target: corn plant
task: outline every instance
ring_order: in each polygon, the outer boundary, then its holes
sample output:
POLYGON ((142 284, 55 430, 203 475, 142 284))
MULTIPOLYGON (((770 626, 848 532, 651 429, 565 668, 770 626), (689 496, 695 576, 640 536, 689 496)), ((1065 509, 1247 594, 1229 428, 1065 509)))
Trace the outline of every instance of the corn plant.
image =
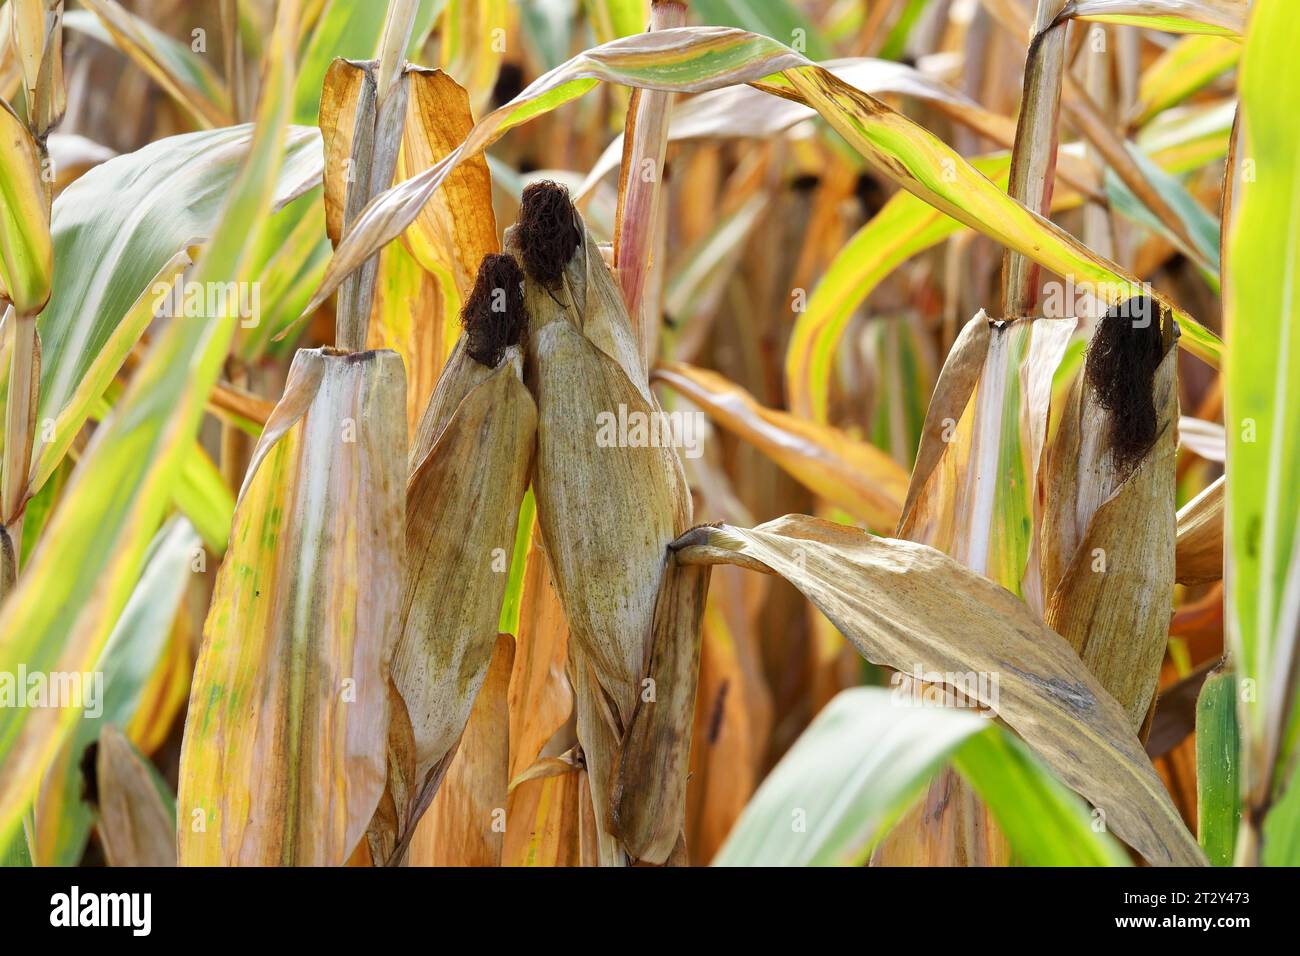
POLYGON ((886 0, 865 4, 756 0, 466 0, 10 1, 0 4, 0 469, 0 860, 11 865, 623 866, 698 865, 1300 865, 1300 438, 1300 318, 1290 287, 1300 270, 1296 26, 1285 0, 886 0))

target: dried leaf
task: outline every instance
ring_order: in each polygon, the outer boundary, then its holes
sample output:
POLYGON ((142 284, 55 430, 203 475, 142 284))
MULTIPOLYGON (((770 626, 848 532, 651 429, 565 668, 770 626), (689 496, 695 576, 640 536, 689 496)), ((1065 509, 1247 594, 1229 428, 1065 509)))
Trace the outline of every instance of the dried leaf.
POLYGON ((156 775, 117 728, 106 724, 101 731, 96 750, 96 785, 100 815, 97 828, 106 859, 112 867, 173 867, 177 864, 175 807, 166 805, 156 782, 156 775))
POLYGON ((905 541, 875 538, 859 530, 794 514, 751 530, 729 526, 696 528, 673 544, 682 562, 729 563, 778 574, 800 589, 871 662, 911 673, 917 668, 994 709, 1065 782, 1106 814, 1107 827, 1155 864, 1202 865, 1205 859, 1179 817, 1120 706, 1086 670, 1066 641, 1043 625, 1015 596, 929 547, 905 541), (983 690, 964 678, 970 674, 985 675, 983 690))
POLYGON ((750 443, 820 497, 843 508, 870 527, 883 530, 892 529, 898 520, 907 484, 906 472, 893 458, 871 444, 857 441, 835 428, 806 420, 783 411, 763 407, 745 390, 717 373, 680 363, 669 363, 656 367, 653 376, 707 412, 722 427, 750 443))
POLYGON ((1224 565, 1224 502, 1225 480, 1222 476, 1177 512, 1177 520, 1175 562, 1177 583, 1187 585, 1204 584, 1223 579, 1224 565))

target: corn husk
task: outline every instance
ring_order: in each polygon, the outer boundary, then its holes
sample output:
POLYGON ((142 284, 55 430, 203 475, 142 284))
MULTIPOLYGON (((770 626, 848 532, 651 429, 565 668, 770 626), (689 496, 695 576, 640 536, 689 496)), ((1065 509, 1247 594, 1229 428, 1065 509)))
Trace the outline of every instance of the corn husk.
POLYGON ((464 733, 442 783, 429 808, 416 826, 407 860, 409 866, 500 866, 506 825, 509 747, 508 687, 515 654, 515 642, 509 634, 499 634, 484 681, 476 697, 464 733))
MULTIPOLYGON (((406 536, 408 563, 393 670, 394 681, 406 705, 412 733, 411 741, 390 740, 390 786, 391 814, 376 819, 370 834, 371 853, 380 862, 392 862, 401 852, 450 765, 491 659, 521 504, 531 469, 537 417, 535 405, 522 381, 524 355, 518 344, 494 343, 484 354, 472 329, 458 343, 419 425, 407 485, 406 536)), ((480 273, 480 283, 511 281, 493 274, 488 257, 480 273)))
MULTIPOLYGON (((616 835, 610 802, 622 741, 630 727, 650 657, 655 610, 666 566, 666 545, 691 524, 691 505, 680 460, 672 447, 598 446, 597 429, 601 414, 619 415, 621 407, 651 422, 659 413, 618 286, 593 239, 572 211, 578 242, 556 280, 538 276, 524 246, 529 196, 520 223, 507 232, 506 248, 526 265, 525 302, 529 317, 529 383, 537 397, 539 416, 535 489, 539 521, 556 586, 571 631, 570 653, 577 696, 577 730, 591 780, 603 864, 625 863, 627 850, 616 835)), ((666 859, 660 840, 631 840, 655 864, 666 859)))
MULTIPOLYGON (((1165 352, 1152 381, 1151 398, 1156 414, 1156 440, 1131 467, 1117 461, 1112 430, 1113 414, 1105 409, 1085 375, 1078 378, 1069 397, 1050 457, 1046 480, 1048 506, 1041 538, 1046 623, 1068 640, 1100 683, 1125 707, 1134 731, 1143 727, 1152 706, 1171 616, 1175 565, 1175 460, 1179 417, 1173 323, 1166 317, 1163 335, 1165 352)), ((1102 322, 1128 321, 1109 317, 1102 322)))
MULTIPOLYGON (((412 824, 437 789, 438 780, 464 728, 492 654, 521 500, 527 485, 536 423, 535 407, 522 382, 522 353, 514 346, 495 370, 471 369, 472 361, 458 362, 455 355, 429 409, 453 409, 429 444, 429 451, 412 472, 407 491, 407 540, 409 571, 402 603, 401 630, 394 662, 394 679, 408 708, 415 746, 414 774, 419 797, 408 809, 412 824), (458 403, 449 396, 471 382, 458 403)), ((425 444, 423 425, 416 447, 425 444)))
POLYGON ((342 865, 362 837, 385 788, 385 741, 390 723, 389 671, 399 611, 404 562, 401 538, 402 495, 406 439, 404 378, 400 358, 392 352, 343 353, 322 349, 298 351, 286 388, 254 452, 236 510, 229 551, 219 573, 193 681, 180 769, 180 858, 187 865, 342 865))

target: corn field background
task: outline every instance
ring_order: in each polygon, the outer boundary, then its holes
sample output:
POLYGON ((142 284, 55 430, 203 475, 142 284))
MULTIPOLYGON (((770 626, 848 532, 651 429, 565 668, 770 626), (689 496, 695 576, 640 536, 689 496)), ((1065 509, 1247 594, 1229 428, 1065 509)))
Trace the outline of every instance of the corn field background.
POLYGON ((625 866, 629 865, 1240 866, 1300 865, 1300 57, 1300 21, 1290 0, 8 0, 0 4, 0 862, 13 866, 625 866))

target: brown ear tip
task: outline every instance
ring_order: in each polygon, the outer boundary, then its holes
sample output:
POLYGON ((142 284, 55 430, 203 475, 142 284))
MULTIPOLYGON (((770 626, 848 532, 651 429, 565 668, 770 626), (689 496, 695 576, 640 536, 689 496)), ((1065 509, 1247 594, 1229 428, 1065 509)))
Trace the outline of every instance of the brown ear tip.
POLYGON ((520 343, 527 320, 522 293, 523 274, 514 258, 508 254, 490 253, 481 262, 473 290, 463 306, 460 318, 466 334, 466 351, 476 361, 492 369, 498 365, 506 348, 520 343))
POLYGON ((519 216, 519 243, 525 269, 532 279, 551 285, 558 281, 581 241, 577 214, 567 190, 563 185, 544 179, 524 188, 519 216))

